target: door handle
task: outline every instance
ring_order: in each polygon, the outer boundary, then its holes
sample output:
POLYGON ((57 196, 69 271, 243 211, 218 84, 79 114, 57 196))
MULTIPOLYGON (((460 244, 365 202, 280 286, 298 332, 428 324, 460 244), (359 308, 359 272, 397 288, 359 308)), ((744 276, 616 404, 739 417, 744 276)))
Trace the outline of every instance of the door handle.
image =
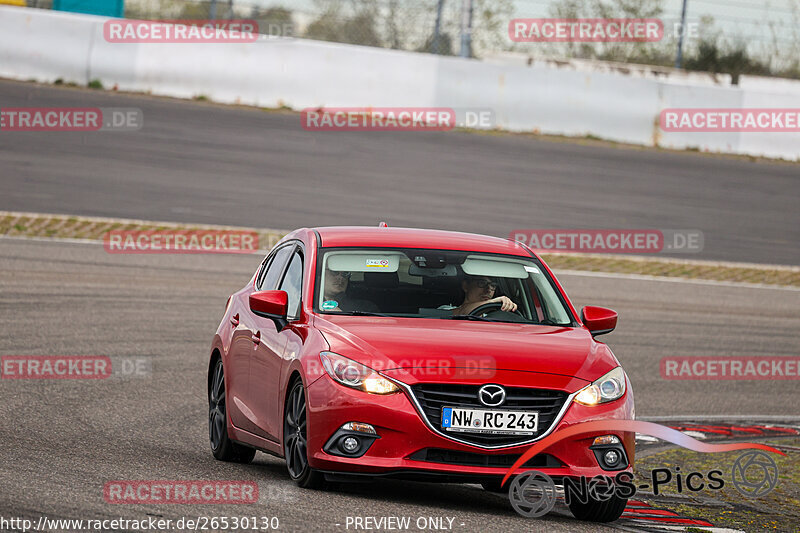
POLYGON ((234 326, 238 326, 239 324, 239 314, 237 313, 230 318, 230 323, 234 326))
POLYGON ((261 337, 260 331, 256 331, 258 332, 253 333, 252 338, 252 340, 256 346, 257 345, 260 343, 260 335, 261 337))

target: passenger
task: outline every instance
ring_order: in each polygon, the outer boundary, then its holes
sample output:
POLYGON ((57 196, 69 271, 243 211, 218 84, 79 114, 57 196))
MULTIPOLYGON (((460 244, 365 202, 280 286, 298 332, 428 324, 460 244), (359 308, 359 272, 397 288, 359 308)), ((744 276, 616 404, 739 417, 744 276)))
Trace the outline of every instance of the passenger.
POLYGON ((325 275, 322 307, 320 308, 324 311, 330 311, 349 312, 354 311, 379 312, 378 307, 372 301, 351 298, 346 292, 349 284, 349 280, 351 276, 351 272, 343 271, 333 271, 326 268, 325 275))
POLYGON ((510 298, 503 296, 492 298, 498 285, 487 276, 467 276, 462 283, 462 288, 465 294, 464 302, 451 312, 455 315, 464 315, 469 314, 475 309, 482 305, 490 303, 502 303, 501 311, 513 312, 517 310, 517 306, 510 298))

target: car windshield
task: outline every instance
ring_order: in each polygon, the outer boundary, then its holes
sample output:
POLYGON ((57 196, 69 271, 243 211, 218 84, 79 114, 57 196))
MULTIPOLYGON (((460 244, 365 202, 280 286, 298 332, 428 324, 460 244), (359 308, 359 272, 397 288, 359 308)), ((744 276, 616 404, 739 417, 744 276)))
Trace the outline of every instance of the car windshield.
POLYGON ((322 248, 317 270, 314 309, 319 313, 524 323, 568 326, 573 324, 572 318, 553 283, 536 259, 487 253, 424 249, 350 248, 322 248))

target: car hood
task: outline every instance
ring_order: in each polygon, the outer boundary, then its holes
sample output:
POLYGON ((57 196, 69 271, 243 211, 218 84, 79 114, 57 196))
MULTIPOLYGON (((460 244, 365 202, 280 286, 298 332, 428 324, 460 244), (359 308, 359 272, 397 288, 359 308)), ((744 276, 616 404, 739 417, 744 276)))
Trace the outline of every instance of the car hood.
POLYGON ((500 370, 531 372, 579 378, 586 381, 593 381, 620 364, 606 345, 595 341, 585 328, 434 319, 338 316, 326 315, 315 317, 315 326, 325 337, 332 351, 359 362, 379 371, 448 366, 455 368, 479 367, 500 370))

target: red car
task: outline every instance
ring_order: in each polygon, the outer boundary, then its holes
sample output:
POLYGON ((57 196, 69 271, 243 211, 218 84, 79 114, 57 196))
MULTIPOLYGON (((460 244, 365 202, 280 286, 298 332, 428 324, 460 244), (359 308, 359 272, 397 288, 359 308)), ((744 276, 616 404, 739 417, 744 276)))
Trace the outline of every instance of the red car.
MULTIPOLYGON (((326 481, 363 476, 390 476, 436 481, 481 483, 487 490, 501 491, 500 480, 517 458, 534 442, 578 422, 601 419, 633 419, 634 402, 629 380, 611 350, 593 337, 614 330, 618 315, 607 308, 585 307, 579 317, 558 281, 544 262, 524 244, 493 237, 453 232, 381 227, 333 227, 295 230, 280 241, 264 260, 247 285, 230 297, 221 323, 213 340, 208 371, 209 433, 213 455, 221 460, 249 463, 258 450, 286 459, 289 474, 301 487, 317 487, 326 481)), ((622 433, 563 439, 524 464, 562 482, 564 477, 611 475, 632 469, 635 435, 622 433)), ((612 521, 621 514, 627 500, 615 497, 570 505, 576 518, 612 521)))

